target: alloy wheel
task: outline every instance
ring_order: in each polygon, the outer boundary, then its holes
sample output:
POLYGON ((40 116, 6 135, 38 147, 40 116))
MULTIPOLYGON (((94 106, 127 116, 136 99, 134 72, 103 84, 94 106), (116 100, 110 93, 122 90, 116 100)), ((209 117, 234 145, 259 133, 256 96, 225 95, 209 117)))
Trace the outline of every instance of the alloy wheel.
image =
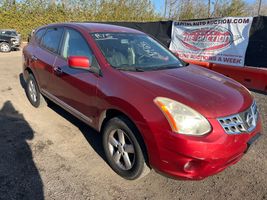
POLYGON ((124 170, 128 170, 132 168, 135 162, 135 151, 133 143, 124 131, 120 129, 115 129, 109 134, 108 143, 108 148, 113 160, 120 169, 124 170))
POLYGON ((28 85, 29 93, 30 97, 33 102, 36 102, 37 100, 37 92, 36 87, 33 81, 34 80, 30 80, 28 85))
POLYGON ((10 50, 10 48, 8 44, 4 43, 2 44, 1 44, 0 48, 2 52, 9 52, 10 50))

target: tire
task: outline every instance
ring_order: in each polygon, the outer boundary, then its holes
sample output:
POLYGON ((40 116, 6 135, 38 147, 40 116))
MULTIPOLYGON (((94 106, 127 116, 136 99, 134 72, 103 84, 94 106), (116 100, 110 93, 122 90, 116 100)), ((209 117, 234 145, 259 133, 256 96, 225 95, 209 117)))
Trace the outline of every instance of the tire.
POLYGON ((26 82, 26 88, 25 88, 28 99, 33 106, 37 108, 39 107, 43 107, 45 105, 45 101, 41 93, 40 93, 38 85, 33 75, 31 74, 30 73, 26 82))
POLYGON ((9 43, 5 42, 1 42, 0 45, 0 52, 2 52, 6 53, 11 51, 11 47, 9 43))
POLYGON ((19 47, 15 47, 11 50, 18 51, 20 51, 20 48, 19 47))
POLYGON ((138 142, 138 137, 134 134, 138 132, 135 127, 130 120, 124 117, 116 117, 109 120, 106 124, 103 130, 103 146, 105 153, 107 161, 110 166, 117 174, 126 179, 130 180, 134 180, 142 177, 148 174, 150 170, 146 164, 143 152, 141 146, 140 142, 138 142))

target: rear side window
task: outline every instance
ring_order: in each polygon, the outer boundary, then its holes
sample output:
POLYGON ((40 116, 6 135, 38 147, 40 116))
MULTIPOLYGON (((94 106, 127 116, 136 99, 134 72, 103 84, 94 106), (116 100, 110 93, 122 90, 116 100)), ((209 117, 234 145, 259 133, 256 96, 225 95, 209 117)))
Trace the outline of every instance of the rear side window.
POLYGON ((35 41, 38 43, 40 43, 41 40, 43 35, 44 35, 44 34, 46 30, 47 29, 42 29, 38 30, 35 34, 35 41))
POLYGON ((48 28, 44 36, 43 37, 41 44, 44 48, 48 49, 48 50, 53 52, 56 53, 58 52, 59 44, 60 46, 61 39, 63 32, 64 29, 62 28, 48 28))

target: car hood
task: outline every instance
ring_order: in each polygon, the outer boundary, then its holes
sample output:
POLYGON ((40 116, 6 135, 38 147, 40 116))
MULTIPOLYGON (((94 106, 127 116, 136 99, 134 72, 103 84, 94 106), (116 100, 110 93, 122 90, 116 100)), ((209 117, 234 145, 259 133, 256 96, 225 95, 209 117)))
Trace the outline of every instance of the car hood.
POLYGON ((167 97, 175 100, 189 106, 208 118, 214 118, 231 115, 245 110, 251 105, 253 100, 248 90, 239 83, 231 79, 213 71, 193 65, 179 68, 153 71, 138 72, 122 71, 128 78, 141 85, 150 91, 151 91, 154 96, 167 97))

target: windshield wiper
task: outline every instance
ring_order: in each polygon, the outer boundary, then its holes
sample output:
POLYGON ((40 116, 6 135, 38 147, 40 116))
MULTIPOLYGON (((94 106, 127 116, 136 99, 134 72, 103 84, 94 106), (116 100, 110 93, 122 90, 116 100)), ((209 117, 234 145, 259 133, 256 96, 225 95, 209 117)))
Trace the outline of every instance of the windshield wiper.
POLYGON ((131 71, 144 72, 145 70, 141 68, 137 67, 129 66, 123 66, 119 67, 113 67, 116 69, 126 71, 131 71))
POLYGON ((169 69, 180 68, 180 66, 178 65, 161 65, 163 66, 159 66, 151 67, 150 70, 160 70, 169 69))
POLYGON ((113 67, 116 69, 126 71, 132 71, 141 72, 148 71, 159 70, 170 69, 179 68, 180 66, 175 64, 173 65, 164 65, 152 67, 140 68, 141 67, 127 66, 113 67))

